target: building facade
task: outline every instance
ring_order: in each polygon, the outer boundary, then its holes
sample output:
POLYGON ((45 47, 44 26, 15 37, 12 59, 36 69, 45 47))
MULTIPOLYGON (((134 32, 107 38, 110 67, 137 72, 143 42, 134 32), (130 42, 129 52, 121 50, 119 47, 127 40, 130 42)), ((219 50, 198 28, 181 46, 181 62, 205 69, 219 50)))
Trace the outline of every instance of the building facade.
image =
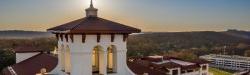
POLYGON ((235 55, 221 55, 212 54, 208 55, 200 56, 200 58, 205 59, 209 61, 210 61, 210 65, 214 67, 222 68, 226 69, 237 70, 250 70, 250 58, 248 57, 239 56, 235 55))

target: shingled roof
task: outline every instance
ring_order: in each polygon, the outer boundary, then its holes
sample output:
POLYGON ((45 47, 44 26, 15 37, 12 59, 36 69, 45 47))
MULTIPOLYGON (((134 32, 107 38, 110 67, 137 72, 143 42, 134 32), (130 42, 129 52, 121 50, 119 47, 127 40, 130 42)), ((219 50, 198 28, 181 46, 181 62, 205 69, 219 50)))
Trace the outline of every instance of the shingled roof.
MULTIPOLYGON (((10 66, 17 75, 36 75, 36 74, 41 72, 39 71, 43 68, 46 68, 47 72, 53 71, 52 70, 57 66, 58 60, 55 56, 53 56, 48 54, 43 53, 39 54, 30 58, 19 63, 15 64, 11 66, 10 66)), ((11 75, 11 73, 9 69, 7 68, 6 67, 3 71, 3 74, 6 75, 11 75)))
POLYGON ((88 34, 88 33, 92 34, 90 33, 136 33, 141 32, 141 30, 133 27, 128 26, 118 23, 112 21, 97 17, 84 17, 86 18, 79 19, 62 25, 48 29, 48 31, 50 31, 56 33, 62 32, 67 33, 72 33, 77 34, 82 33, 80 34, 84 33, 88 34))

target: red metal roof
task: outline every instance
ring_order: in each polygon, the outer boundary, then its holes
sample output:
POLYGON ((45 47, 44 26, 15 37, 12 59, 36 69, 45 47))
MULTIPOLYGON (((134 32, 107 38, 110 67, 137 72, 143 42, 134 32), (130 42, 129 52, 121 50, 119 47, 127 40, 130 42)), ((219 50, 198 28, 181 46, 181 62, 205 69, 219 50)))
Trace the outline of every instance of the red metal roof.
POLYGON ((66 30, 66 33, 83 34, 82 33, 90 34, 89 33, 91 34, 94 33, 137 33, 141 32, 141 30, 133 27, 128 26, 118 23, 101 18, 97 17, 84 17, 86 18, 79 19, 65 24, 48 29, 48 31, 51 31, 55 33, 60 32, 65 32, 66 30))
MULTIPOLYGON (((52 70, 57 66, 58 60, 55 56, 53 56, 48 54, 43 53, 39 54, 30 58, 19 63, 15 64, 11 66, 16 73, 18 75, 34 75, 38 73, 40 73, 40 71, 42 68, 46 68, 47 72, 53 71, 52 70)), ((10 70, 9 72, 8 68, 5 68, 3 71, 4 75, 10 75, 10 70)))

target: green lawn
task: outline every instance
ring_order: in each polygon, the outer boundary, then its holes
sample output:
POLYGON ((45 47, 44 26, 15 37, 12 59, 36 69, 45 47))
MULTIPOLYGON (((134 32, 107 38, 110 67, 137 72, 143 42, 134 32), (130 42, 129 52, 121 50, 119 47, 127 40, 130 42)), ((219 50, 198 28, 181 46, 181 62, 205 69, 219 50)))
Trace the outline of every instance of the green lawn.
POLYGON ((233 74, 222 70, 221 70, 214 68, 209 68, 209 72, 213 73, 213 75, 231 75, 233 74))

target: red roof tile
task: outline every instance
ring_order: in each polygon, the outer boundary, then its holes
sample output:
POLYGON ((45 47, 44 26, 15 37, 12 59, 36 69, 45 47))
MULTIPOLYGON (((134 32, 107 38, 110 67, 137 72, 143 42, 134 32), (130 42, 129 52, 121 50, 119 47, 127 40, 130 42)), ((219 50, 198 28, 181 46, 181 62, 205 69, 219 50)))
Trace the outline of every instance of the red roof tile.
POLYGON ((84 17, 86 18, 79 19, 62 25, 48 29, 48 31, 53 31, 51 32, 56 31, 53 33, 56 33, 58 31, 70 31, 68 32, 67 33, 81 34, 84 33, 88 34, 97 33, 134 33, 141 32, 141 30, 139 29, 128 26, 118 23, 101 18, 97 17, 84 17))
MULTIPOLYGON (((35 75, 36 73, 40 73, 40 71, 42 68, 46 68, 47 72, 50 72, 51 71, 57 66, 58 60, 56 57, 48 54, 40 53, 42 54, 39 54, 30 58, 19 63, 15 64, 11 66, 18 75, 35 75)), ((9 72, 7 71, 5 71, 6 75, 9 75, 7 73, 9 72)))

